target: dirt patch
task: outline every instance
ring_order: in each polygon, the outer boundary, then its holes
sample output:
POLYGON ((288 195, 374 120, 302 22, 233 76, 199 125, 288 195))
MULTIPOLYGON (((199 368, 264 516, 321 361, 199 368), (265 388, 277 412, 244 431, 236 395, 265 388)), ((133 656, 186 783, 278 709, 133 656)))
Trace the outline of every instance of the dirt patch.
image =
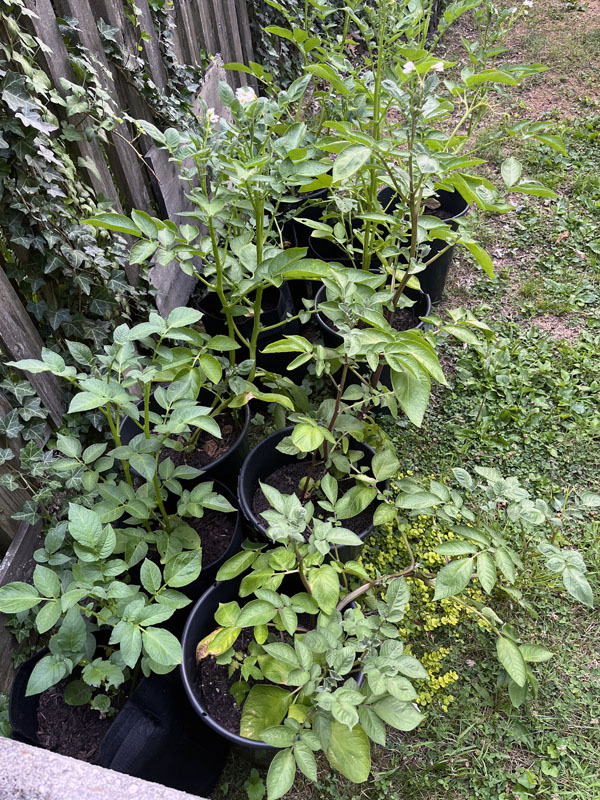
POLYGON ((549 315, 533 318, 531 322, 543 331, 549 334, 552 339, 559 340, 565 340, 569 342, 574 342, 579 336, 582 330, 582 326, 575 321, 575 317, 571 315, 560 317, 549 315))

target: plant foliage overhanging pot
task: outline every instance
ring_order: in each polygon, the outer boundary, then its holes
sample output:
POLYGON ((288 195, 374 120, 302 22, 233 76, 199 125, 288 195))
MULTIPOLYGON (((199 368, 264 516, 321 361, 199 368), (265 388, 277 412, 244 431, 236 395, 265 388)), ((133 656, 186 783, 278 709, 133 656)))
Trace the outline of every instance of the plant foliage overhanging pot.
MULTIPOLYGON (((191 488, 198 483, 210 480, 216 480, 235 490, 239 470, 249 450, 248 437, 248 430, 250 423, 250 407, 246 405, 238 410, 240 418, 240 426, 238 434, 230 448, 220 456, 207 464, 203 469, 202 475, 190 481, 181 480, 182 486, 186 488, 191 488)), ((120 426, 119 433, 122 444, 127 446, 133 438, 142 432, 134 420, 129 417, 125 417, 120 426)), ((163 410, 152 393, 149 406, 151 412, 160 414, 163 410)), ((200 403, 210 404, 212 398, 208 394, 204 399, 201 391, 199 398, 200 403)), ((143 415, 144 404, 142 399, 137 405, 143 415)), ((131 468, 132 473, 138 474, 135 469, 131 468)), ((170 451, 166 450, 168 456, 170 451)))
MULTIPOLYGON (((422 290, 429 295, 433 304, 441 302, 448 274, 452 261, 455 249, 454 244, 445 252, 438 256, 447 245, 443 240, 435 239, 427 243, 430 249, 427 260, 437 257, 428 267, 417 275, 422 290)), ((435 196, 440 204, 440 211, 444 212, 443 222, 447 222, 454 231, 458 226, 456 220, 465 215, 469 209, 469 203, 456 191, 452 192, 439 189, 435 196)), ((391 188, 387 187, 379 191, 378 198, 385 212, 389 214, 394 213, 400 202, 398 196, 391 188)))
MULTIPOLYGON (((292 359, 288 354, 265 354, 260 351, 270 343, 279 340, 282 336, 298 334, 299 329, 298 320, 293 320, 268 331, 258 333, 256 366, 266 371, 285 375, 288 365, 292 359)), ((289 316, 294 316, 295 308, 289 286, 284 282, 279 288, 272 286, 264 291, 260 321, 266 327, 282 322, 289 316)), ((195 306, 203 313, 202 322, 207 333, 212 336, 228 334, 227 322, 217 293, 208 293, 198 300, 195 306)), ((251 314, 247 316, 235 316, 235 324, 242 335, 248 340, 252 334, 253 318, 251 314)), ((243 345, 236 351, 236 364, 249 358, 248 348, 243 345)))
POLYGON ((216 583, 205 592, 192 609, 184 629, 181 641, 183 654, 181 669, 181 678, 188 698, 194 710, 205 724, 230 743, 246 750, 274 752, 278 749, 261 741, 248 739, 224 727, 209 714, 206 701, 198 679, 198 669, 196 655, 197 644, 215 628, 214 616, 220 605, 237 599, 240 580, 233 580, 216 583))
MULTIPOLYGON (((283 453, 276 449, 278 444, 287 436, 291 435, 294 426, 273 432, 256 445, 247 457, 241 469, 238 481, 238 498, 240 509, 253 530, 264 540, 271 541, 266 533, 266 525, 253 510, 253 498, 259 487, 259 482, 263 482, 275 471, 281 468, 298 462, 297 456, 283 453)), ((343 545, 337 548, 340 560, 345 561, 354 557, 357 547, 343 545)), ((363 452, 370 461, 376 453, 368 444, 352 441, 352 448, 363 452)), ((362 540, 372 531, 374 526, 372 522, 357 534, 362 540)))

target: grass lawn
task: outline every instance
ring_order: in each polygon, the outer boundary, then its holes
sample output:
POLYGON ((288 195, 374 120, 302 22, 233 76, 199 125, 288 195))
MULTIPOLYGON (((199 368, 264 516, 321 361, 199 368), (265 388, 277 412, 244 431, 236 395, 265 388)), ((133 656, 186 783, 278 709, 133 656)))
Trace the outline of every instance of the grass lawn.
MULTIPOLYGON (((595 89, 600 58, 600 1, 547 0, 538 2, 510 39, 508 60, 539 60, 552 68, 494 110, 478 145, 493 171, 513 151, 523 160, 525 173, 553 187, 559 196, 554 200, 514 199, 524 205, 517 211, 501 217, 471 216, 496 264, 497 279, 490 282, 463 254, 457 257, 444 306, 467 306, 495 329, 496 340, 479 351, 445 343, 442 356, 451 387, 438 393, 421 429, 389 423, 405 473, 443 478, 454 467, 496 466, 504 475, 516 475, 532 493, 549 499, 573 488, 598 491, 600 484, 600 312, 600 103, 595 89), (569 153, 565 157, 540 145, 526 149, 502 135, 507 126, 527 117, 554 120, 569 153)), ((434 673, 438 678, 455 670, 458 679, 445 686, 433 685, 425 723, 412 734, 394 734, 387 748, 374 752, 373 779, 360 787, 321 771, 319 783, 298 782, 289 797, 389 800, 510 800, 537 797, 559 800, 600 798, 600 619, 597 613, 575 604, 533 565, 523 579, 540 612, 537 620, 508 598, 499 604, 504 617, 554 653, 554 659, 536 669, 541 683, 537 699, 514 710, 504 688, 496 686, 499 672, 492 636, 465 621, 431 630, 417 623, 411 637, 416 652, 450 650, 434 673)), ((262 800, 262 788, 248 762, 233 754, 214 797, 219 800, 262 800)), ((592 513, 562 532, 561 546, 575 545, 584 555, 596 595, 600 562, 599 525, 592 513)), ((390 547, 381 531, 370 542, 367 555, 390 547)), ((453 41, 445 43, 451 58, 453 41)))

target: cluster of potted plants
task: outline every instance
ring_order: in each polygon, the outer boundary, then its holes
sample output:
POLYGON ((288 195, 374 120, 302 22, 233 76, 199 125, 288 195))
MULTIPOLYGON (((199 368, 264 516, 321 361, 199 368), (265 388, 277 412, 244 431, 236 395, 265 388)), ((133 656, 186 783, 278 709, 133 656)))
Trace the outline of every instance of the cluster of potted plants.
MULTIPOLYGON (((10 364, 27 372, 53 372, 75 391, 68 414, 101 414, 107 439, 87 445, 61 432, 44 468, 65 487, 69 510, 47 529, 31 585, 20 581, 0 588, 0 612, 19 615, 35 613, 35 628, 49 648, 30 668, 24 694, 35 697, 61 682, 67 704, 87 704, 109 718, 144 677, 168 675, 179 663, 187 696, 203 722, 235 744, 272 752, 267 784, 269 800, 276 800, 292 787, 297 769, 316 781, 316 753, 322 751, 331 766, 354 782, 368 779, 371 741, 384 745, 386 724, 406 732, 421 722, 411 679, 424 677, 424 668, 406 651, 397 631, 410 596, 404 576, 417 573, 436 585, 436 598, 459 593, 475 575, 490 596, 497 580, 496 565, 509 585, 522 564, 491 523, 479 522, 455 488, 402 482, 399 494, 388 489, 399 463, 377 417, 380 412, 421 425, 433 382, 446 383, 435 348, 447 334, 472 345, 491 331, 468 311, 455 310, 445 322, 430 309, 440 299, 452 249, 462 244, 491 275, 491 260, 465 227, 464 214, 470 204, 498 212, 511 209, 488 179, 467 171, 482 163, 467 148, 491 85, 516 83, 542 67, 494 66, 500 50, 493 37, 468 48, 471 65, 445 81, 442 74, 455 66, 436 56, 428 35, 429 3, 378 1, 375 9, 346 7, 342 36, 322 41, 300 30, 276 30, 304 51, 304 74, 284 90, 259 65, 244 66, 262 85, 262 96, 221 86, 221 98, 231 115, 217 122, 208 108, 201 131, 186 134, 137 122, 178 164, 195 207, 182 225, 135 211, 128 217, 106 212, 86 222, 136 237, 131 263, 179 264, 201 287, 190 306, 115 329, 113 343, 100 354, 70 342, 71 363, 45 349, 40 359, 10 364), (407 565, 401 574, 370 579, 354 557, 375 525, 390 524, 425 509, 463 520, 445 566, 436 576, 415 562, 406 539, 407 565), (271 412, 275 430, 248 452, 249 417, 257 403, 271 412), (349 60, 346 46, 349 22, 358 27, 367 52, 359 67, 349 60)), ((519 640, 490 609, 476 609, 491 623, 502 667, 521 694, 534 679, 526 662, 550 657, 519 640)), ((555 522, 511 484, 500 488, 527 525, 555 522)), ((521 179, 509 165, 502 174, 511 191, 547 194, 543 186, 521 179)), ((550 570, 560 561, 583 586, 585 567, 581 559, 558 550, 550 570)), ((450 3, 441 29, 481 1, 450 3)), ((521 126, 524 136, 545 136, 545 129, 521 126)), ((497 29, 507 31, 512 17, 502 15, 497 29)), ((543 540, 539 550, 550 558, 551 544, 543 540)))

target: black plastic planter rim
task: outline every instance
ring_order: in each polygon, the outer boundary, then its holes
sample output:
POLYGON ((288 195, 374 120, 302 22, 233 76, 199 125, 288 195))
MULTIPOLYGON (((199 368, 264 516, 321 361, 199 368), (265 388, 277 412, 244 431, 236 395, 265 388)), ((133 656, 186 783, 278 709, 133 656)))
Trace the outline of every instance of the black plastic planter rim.
MULTIPOLYGON (((191 630, 194 626, 196 615, 200 613, 203 605, 210 599, 212 593, 220 587, 220 583, 216 582, 209 587, 197 601, 191 611, 183 631, 181 642, 184 655, 180 669, 180 673, 185 691, 192 706, 201 719, 218 734, 232 743, 246 749, 276 751, 281 749, 260 741, 246 738, 225 728, 212 717, 206 707, 200 694, 194 686, 193 675, 189 675, 186 665, 185 653, 188 649, 188 642, 192 637, 191 630)), ((191 647, 196 650, 197 642, 191 642, 191 647)))
MULTIPOLYGON (((323 312, 319 311, 319 305, 323 300, 323 294, 325 294, 327 288, 324 283, 319 289, 315 297, 314 306, 317 320, 320 326, 330 334, 341 339, 343 338, 339 331, 331 326, 331 321, 323 312)), ((420 299, 426 301, 426 312, 421 316, 429 316, 432 306, 430 296, 426 293, 420 290, 412 289, 411 291, 419 294, 420 299)), ((421 319, 416 325, 408 330, 415 330, 424 328, 425 322, 421 319)))
MULTIPOLYGON (((240 510, 253 529, 262 535, 266 541, 270 542, 266 534, 266 527, 259 520, 252 508, 252 497, 246 495, 245 486, 247 482, 247 474, 252 471, 253 458, 259 450, 269 448, 273 442, 278 443, 286 436, 291 435, 295 426, 288 427, 275 431, 257 443, 244 460, 238 478, 238 501, 240 510)), ((375 450, 364 442, 355 442, 357 446, 364 447, 372 459, 376 454, 375 450)), ((373 530, 374 526, 372 522, 367 529, 357 535, 363 540, 373 530)), ((386 481, 378 483, 388 486, 390 482, 386 481)))
MULTIPOLYGON (((220 588, 220 584, 215 581, 196 602, 191 611, 183 631, 181 642, 182 643, 183 657, 180 672, 185 691, 192 706, 203 722, 224 738, 233 744, 246 749, 271 751, 275 752, 282 749, 257 740, 246 738, 225 728, 212 717, 203 701, 201 694, 194 686, 193 675, 188 674, 187 663, 185 655, 190 645, 195 653, 197 643, 192 641, 189 646, 187 641, 192 639, 191 630, 194 626, 196 615, 200 613, 203 605, 209 600, 213 592, 220 588)), ((360 687, 364 680, 364 673, 361 672, 356 679, 360 687)), ((350 605, 355 608, 355 602, 350 605)), ((194 659, 194 663, 197 669, 197 663, 194 659)))
MULTIPOLYGON (((202 471, 203 473, 209 470, 218 467, 240 444, 246 434, 249 427, 251 418, 249 405, 247 404, 240 409, 243 413, 243 422, 239 434, 229 449, 215 460, 208 463, 202 471)), ((123 429, 129 417, 125 417, 120 424, 119 434, 121 438, 123 429)), ((138 408, 143 408, 144 401, 140 400, 137 404, 138 408)), ((140 477, 142 477, 133 467, 129 467, 132 472, 140 477)), ((198 477, 201 479, 202 475, 198 477)))

